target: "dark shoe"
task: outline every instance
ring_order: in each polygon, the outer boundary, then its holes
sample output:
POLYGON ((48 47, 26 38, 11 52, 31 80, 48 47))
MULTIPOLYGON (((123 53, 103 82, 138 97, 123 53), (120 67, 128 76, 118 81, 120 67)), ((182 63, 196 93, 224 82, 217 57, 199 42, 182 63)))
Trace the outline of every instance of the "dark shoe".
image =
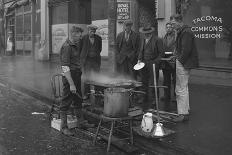
POLYGON ((180 115, 176 117, 172 120, 175 122, 182 122, 190 120, 189 119, 189 115, 180 115))
POLYGON ((88 123, 83 123, 82 126, 86 128, 94 128, 95 126, 95 124, 93 124, 86 122, 88 123))
POLYGON ((93 124, 88 123, 86 120, 82 122, 78 122, 77 128, 84 129, 88 128, 92 128, 96 126, 93 124))
POLYGON ((63 111, 61 113, 60 111, 61 125, 61 132, 65 135, 70 136, 75 135, 68 129, 67 122, 67 112, 63 111))
POLYGON ((66 128, 61 129, 61 131, 64 135, 69 136, 73 136, 75 134, 73 133, 66 127, 66 128))

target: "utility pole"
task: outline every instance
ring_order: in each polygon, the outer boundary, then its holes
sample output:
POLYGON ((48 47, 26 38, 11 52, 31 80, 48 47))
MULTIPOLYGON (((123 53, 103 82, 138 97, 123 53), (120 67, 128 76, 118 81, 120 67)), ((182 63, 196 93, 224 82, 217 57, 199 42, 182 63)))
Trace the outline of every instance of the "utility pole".
POLYGON ((4 0, 0 0, 0 12, 1 26, 0 42, 0 54, 2 57, 3 53, 5 53, 5 27, 4 29, 5 25, 5 13, 4 0))
POLYGON ((109 60, 110 70, 111 71, 114 73, 116 72, 116 62, 115 58, 116 42, 116 29, 117 13, 117 0, 108 0, 108 28, 109 32, 108 37, 109 56, 109 60))

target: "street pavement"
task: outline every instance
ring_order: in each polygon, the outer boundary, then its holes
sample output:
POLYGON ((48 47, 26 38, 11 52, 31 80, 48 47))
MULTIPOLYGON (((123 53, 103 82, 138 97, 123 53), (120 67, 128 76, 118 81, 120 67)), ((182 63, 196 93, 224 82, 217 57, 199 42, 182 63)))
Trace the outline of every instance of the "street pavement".
MULTIPOLYGON (((172 124, 167 127, 177 132, 176 133, 161 139, 161 143, 174 148, 175 149, 182 149, 186 150, 186 154, 190 154, 223 155, 232 154, 232 136, 231 132, 232 128, 232 118, 230 114, 232 107, 232 87, 201 84, 192 84, 190 79, 190 85, 189 89, 190 93, 190 102, 191 112, 190 119, 188 122, 172 124)), ((58 65, 56 63, 33 61, 31 57, 3 57, 0 61, 0 82, 5 83, 10 83, 10 86, 20 91, 26 92, 35 97, 44 99, 51 99, 52 95, 50 85, 50 78, 55 73, 59 73, 58 65)), ((46 131, 43 133, 51 134, 51 132, 42 128, 48 124, 42 121, 36 124, 40 124, 40 127, 30 128, 32 131, 40 129, 46 131)), ((30 103, 27 104, 35 107, 37 103, 30 103)), ((23 116, 18 115, 18 121, 23 121, 19 118, 23 116)), ((0 146, 0 151, 7 147, 0 146)), ((20 108, 17 108, 12 112, 15 113, 20 108)), ((31 137, 37 137, 36 133, 31 137)), ((22 132, 26 131, 28 130, 25 128, 22 132)), ((42 117, 40 116, 30 116, 33 117, 42 117)), ((45 102, 49 104, 49 100, 45 102)), ((46 135, 45 137, 50 137, 46 135)), ((2 133, 4 130, 1 130, 2 133)), ((27 124, 29 123, 23 122, 27 124)))
MULTIPOLYGON (((0 155, 54 155, 90 155, 88 154, 94 155, 95 154, 102 155, 106 154, 106 143, 101 141, 95 146, 92 145, 92 138, 87 136, 84 134, 79 132, 75 132, 75 137, 68 137, 62 134, 56 130, 50 127, 50 123, 47 114, 48 108, 45 104, 34 98, 25 94, 12 90, 10 90, 6 87, 1 85, 0 88, 0 155)), ((116 155, 121 155, 125 154, 112 146, 109 154, 116 155)))

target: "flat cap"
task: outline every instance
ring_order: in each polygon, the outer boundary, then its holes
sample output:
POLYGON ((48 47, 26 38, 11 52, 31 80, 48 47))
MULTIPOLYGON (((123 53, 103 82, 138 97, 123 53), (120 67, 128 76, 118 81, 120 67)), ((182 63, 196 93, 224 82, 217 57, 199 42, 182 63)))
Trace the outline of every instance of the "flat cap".
POLYGON ((130 26, 128 25, 132 26, 133 24, 134 23, 130 20, 126 20, 128 21, 124 21, 124 25, 126 26, 130 26))
POLYGON ((81 32, 82 34, 83 30, 83 29, 77 26, 72 26, 71 30, 70 31, 71 33, 76 32, 81 32))
POLYGON ((99 29, 98 28, 98 27, 92 24, 91 25, 87 25, 87 28, 93 30, 99 29))

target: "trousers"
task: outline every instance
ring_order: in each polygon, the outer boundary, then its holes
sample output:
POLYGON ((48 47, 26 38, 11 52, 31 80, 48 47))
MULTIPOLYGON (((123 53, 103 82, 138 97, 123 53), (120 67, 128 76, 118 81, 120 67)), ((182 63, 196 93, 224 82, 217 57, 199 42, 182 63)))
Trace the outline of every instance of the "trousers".
POLYGON ((63 84, 62 101, 60 107, 60 111, 63 112, 67 112, 72 103, 74 107, 74 109, 81 109, 82 107, 81 83, 81 76, 82 72, 79 70, 74 70, 76 71, 71 71, 71 76, 73 80, 75 86, 77 90, 78 96, 77 94, 73 94, 70 90, 70 86, 68 80, 63 76, 62 80, 63 84))
POLYGON ((189 102, 189 95, 188 84, 190 73, 190 69, 185 69, 181 63, 177 60, 176 61, 176 91, 175 89, 176 94, 177 106, 177 110, 178 114, 185 114, 183 115, 189 114, 190 107, 189 102))

